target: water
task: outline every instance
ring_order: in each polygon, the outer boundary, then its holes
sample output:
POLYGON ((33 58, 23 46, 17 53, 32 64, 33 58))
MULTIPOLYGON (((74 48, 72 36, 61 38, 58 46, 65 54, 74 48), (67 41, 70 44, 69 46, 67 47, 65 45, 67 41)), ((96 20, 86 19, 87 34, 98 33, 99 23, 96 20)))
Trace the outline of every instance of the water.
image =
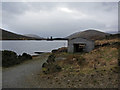
POLYGON ((9 50, 14 51, 18 54, 21 54, 25 52, 29 54, 34 55, 35 53, 33 52, 50 52, 54 49, 57 49, 61 47, 67 47, 67 41, 63 40, 59 41, 55 40, 56 41, 48 41, 44 40, 40 41, 30 40, 31 41, 23 40, 25 41, 21 40, 6 40, 4 41, 0 41, 0 47, 2 42, 2 48, 0 48, 0 50, 9 50))

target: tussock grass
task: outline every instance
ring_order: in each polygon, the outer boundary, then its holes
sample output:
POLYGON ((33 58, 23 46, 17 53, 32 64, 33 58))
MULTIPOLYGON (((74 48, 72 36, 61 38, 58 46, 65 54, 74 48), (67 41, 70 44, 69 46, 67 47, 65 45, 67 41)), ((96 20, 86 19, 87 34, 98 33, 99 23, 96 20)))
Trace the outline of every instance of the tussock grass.
MULTIPOLYGON (((85 87, 92 88, 117 88, 118 86, 118 78, 117 78, 119 70, 118 69, 118 57, 119 51, 116 44, 114 45, 110 44, 112 45, 100 47, 95 49, 92 51, 88 53, 79 53, 75 54, 69 53, 63 53, 55 54, 57 58, 61 57, 66 59, 62 60, 59 60, 55 62, 58 65, 62 68, 61 72, 54 73, 47 76, 44 77, 46 77, 50 76, 52 81, 50 82, 55 83, 57 83, 54 85, 56 86, 71 88, 77 87, 78 88, 87 88, 85 87), (57 77, 57 82, 56 82, 56 78, 53 77, 57 77), (61 82, 61 86, 59 85, 61 82), (58 81, 59 84, 57 84, 58 81)), ((118 39, 107 40, 103 39, 105 40, 98 40, 97 39, 96 44, 100 44, 109 43, 119 42, 118 39)))

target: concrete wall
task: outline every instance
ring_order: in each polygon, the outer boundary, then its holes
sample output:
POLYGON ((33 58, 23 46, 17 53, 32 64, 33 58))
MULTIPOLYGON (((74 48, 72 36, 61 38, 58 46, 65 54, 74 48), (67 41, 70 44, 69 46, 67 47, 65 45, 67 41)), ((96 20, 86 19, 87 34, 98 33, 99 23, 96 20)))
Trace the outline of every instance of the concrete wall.
POLYGON ((86 45, 86 46, 84 50, 85 52, 89 52, 93 50, 94 48, 94 41, 81 38, 74 38, 76 39, 68 40, 68 52, 73 53, 74 53, 74 45, 72 44, 77 43, 85 43, 86 45))

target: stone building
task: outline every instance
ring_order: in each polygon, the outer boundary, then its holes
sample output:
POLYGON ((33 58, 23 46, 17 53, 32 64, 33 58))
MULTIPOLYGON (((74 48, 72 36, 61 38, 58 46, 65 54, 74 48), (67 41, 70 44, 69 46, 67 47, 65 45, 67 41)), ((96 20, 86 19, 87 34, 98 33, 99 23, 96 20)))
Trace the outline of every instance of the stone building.
POLYGON ((71 53, 84 52, 89 52, 93 50, 94 48, 94 41, 92 40, 87 39, 78 37, 79 38, 73 38, 68 40, 68 52, 71 53))

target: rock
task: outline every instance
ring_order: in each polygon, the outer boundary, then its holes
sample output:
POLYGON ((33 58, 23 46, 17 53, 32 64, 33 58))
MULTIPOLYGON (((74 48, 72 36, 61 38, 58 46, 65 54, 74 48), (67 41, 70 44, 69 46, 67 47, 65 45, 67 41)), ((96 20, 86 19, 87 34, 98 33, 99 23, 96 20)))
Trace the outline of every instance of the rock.
POLYGON ((58 51, 59 52, 67 52, 67 47, 61 47, 63 48, 59 48, 58 51))
POLYGON ((67 81, 70 82, 70 80, 67 81))
POLYGON ((73 61, 76 61, 78 59, 74 58, 73 57, 73 61))
POLYGON ((67 47, 63 47, 61 48, 52 50, 52 53, 58 53, 63 52, 67 52, 67 47))
POLYGON ((79 72, 81 70, 76 70, 76 72, 79 72))
POLYGON ((51 51, 53 52, 51 53, 54 53, 59 52, 57 51, 59 50, 55 49, 51 51))
POLYGON ((60 82, 57 84, 62 84, 60 82))
POLYGON ((91 77, 94 77, 94 75, 91 75, 91 77))
POLYGON ((50 77, 47 77, 47 79, 50 79, 50 77))

